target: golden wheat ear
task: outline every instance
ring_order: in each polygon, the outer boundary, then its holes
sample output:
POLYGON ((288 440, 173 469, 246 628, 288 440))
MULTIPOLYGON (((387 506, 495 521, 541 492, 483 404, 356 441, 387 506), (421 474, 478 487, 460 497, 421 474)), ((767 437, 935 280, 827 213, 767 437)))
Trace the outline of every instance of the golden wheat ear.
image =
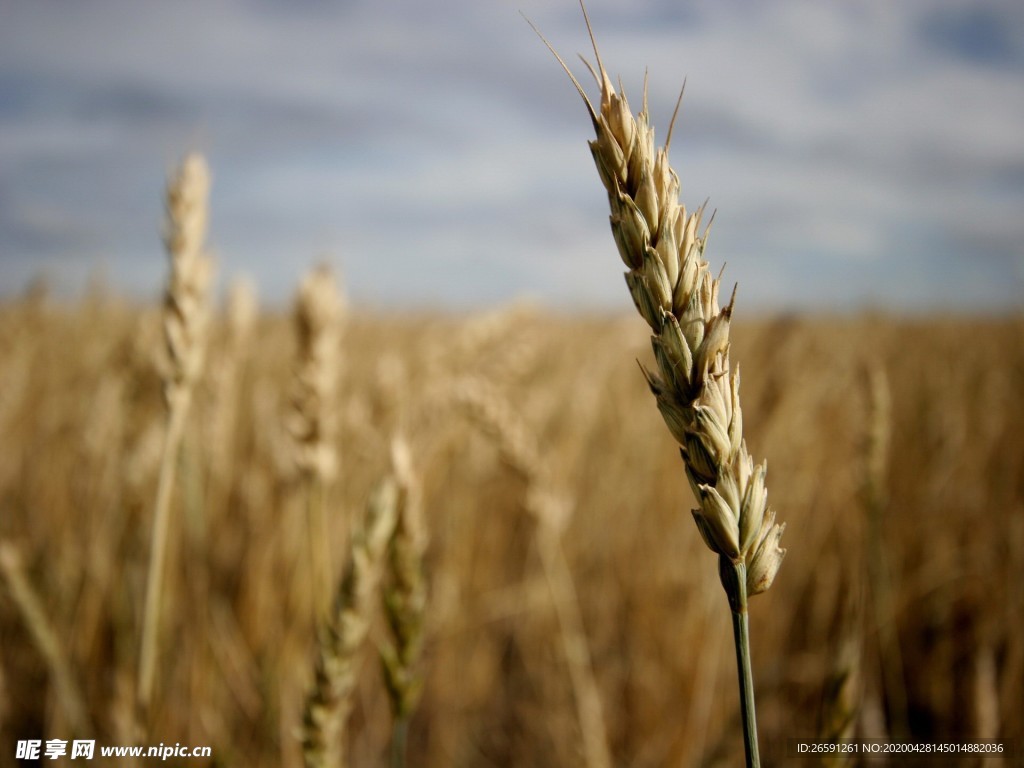
POLYGON ((656 147, 648 116, 646 74, 642 109, 634 118, 622 89, 616 90, 601 59, 590 19, 581 0, 581 6, 598 67, 587 66, 601 88, 600 108, 596 109, 554 48, 541 36, 584 99, 597 136, 589 144, 600 178, 609 198, 611 230, 621 259, 628 269, 626 281, 634 306, 650 327, 656 370, 643 372, 669 431, 679 443, 686 474, 699 505, 691 512, 704 543, 718 556, 720 577, 732 612, 740 678, 742 713, 748 767, 759 765, 747 621, 747 597, 766 591, 772 585, 786 551, 778 546, 784 530, 767 504, 766 461, 755 466, 743 437, 739 370, 731 370, 729 338, 737 291, 723 309, 719 303, 721 277, 713 277, 704 255, 710 225, 698 234, 705 205, 690 214, 679 201, 680 179, 668 160, 668 149, 684 92, 677 99, 665 146, 656 147))

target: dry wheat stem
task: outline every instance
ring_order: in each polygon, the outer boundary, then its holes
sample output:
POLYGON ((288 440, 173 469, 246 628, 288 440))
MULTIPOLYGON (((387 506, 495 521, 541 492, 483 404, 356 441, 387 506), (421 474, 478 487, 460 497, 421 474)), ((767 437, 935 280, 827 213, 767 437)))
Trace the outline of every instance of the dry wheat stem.
POLYGON ((164 393, 169 412, 156 498, 142 630, 137 687, 138 703, 144 715, 148 712, 155 676, 161 602, 175 465, 195 384, 202 370, 207 340, 209 287, 213 274, 212 261, 205 250, 210 179, 205 161, 198 155, 189 155, 168 183, 166 196, 167 218, 164 240, 171 264, 169 280, 165 294, 163 322, 167 358, 164 374, 164 393))
MULTIPOLYGON (((841 644, 835 656, 824 693, 819 739, 826 741, 848 740, 855 736, 859 709, 861 665, 860 637, 849 631, 841 639, 841 644)), ((851 764, 850 753, 834 753, 825 757, 822 762, 829 768, 838 768, 851 764)))
POLYGON ((868 408, 867 431, 864 448, 864 478, 862 496, 868 517, 867 572, 877 635, 879 661, 890 731, 895 738, 906 738, 909 734, 907 705, 902 657, 892 596, 893 590, 883 528, 889 492, 887 479, 891 446, 891 393, 885 366, 875 363, 867 367, 868 408))
POLYGON ((748 763, 758 764, 751 677, 747 631, 747 597, 769 589, 786 552, 778 546, 784 527, 775 523, 775 513, 767 506, 766 461, 755 466, 743 439, 739 368, 731 371, 729 334, 736 292, 724 308, 719 304, 720 284, 704 258, 710 224, 700 233, 703 206, 689 213, 679 201, 679 177, 669 164, 668 151, 682 93, 669 127, 665 145, 656 149, 648 114, 645 83, 642 109, 634 118, 624 93, 617 92, 603 65, 585 7, 583 11, 598 66, 588 66, 601 91, 597 108, 553 47, 544 40, 571 79, 591 116, 597 139, 588 143, 609 201, 612 234, 627 271, 625 277, 634 305, 651 329, 657 371, 642 370, 667 426, 680 445, 687 476, 699 505, 692 513, 706 545, 720 557, 720 573, 733 612, 748 763))
POLYGON ((90 734, 89 720, 82 695, 64 651, 58 639, 57 633, 47 617, 40 600, 24 571, 19 552, 11 542, 0 541, 0 573, 39 651, 50 670, 58 698, 73 733, 80 735, 90 734))
POLYGON ((374 491, 369 501, 363 529, 353 535, 350 560, 336 596, 332 612, 319 634, 318 655, 315 663, 313 688, 307 698, 303 714, 302 745, 305 764, 308 768, 339 768, 343 765, 342 732, 351 704, 350 699, 357 682, 361 648, 367 635, 386 550, 395 526, 399 496, 398 486, 392 478, 386 478, 374 491))

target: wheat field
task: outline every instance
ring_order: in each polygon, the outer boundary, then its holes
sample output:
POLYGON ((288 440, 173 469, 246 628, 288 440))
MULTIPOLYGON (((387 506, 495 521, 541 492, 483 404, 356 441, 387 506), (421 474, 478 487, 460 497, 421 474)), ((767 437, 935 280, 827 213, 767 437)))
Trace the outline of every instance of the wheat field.
MULTIPOLYGON (((427 542, 421 695, 409 720, 408 766, 589 766, 578 661, 563 651, 566 633, 582 644, 608 756, 618 766, 731 766, 743 761, 729 625, 713 560, 693 526, 688 482, 635 361, 651 364, 646 328, 639 317, 559 314, 520 303, 474 314, 384 314, 356 308, 345 317, 336 394, 335 468, 322 493, 333 582, 339 578, 370 491, 388 471, 391 440, 402 433, 419 480, 427 542), (559 499, 555 533, 566 572, 553 580, 538 497, 559 499), (576 608, 575 634, 558 607, 568 593, 576 608), (536 468, 528 471, 513 446, 526 444, 536 468)), ((788 522, 788 556, 773 589, 750 606, 763 758, 767 766, 786 763, 786 740, 837 734, 935 741, 1001 737, 1023 745, 1024 642, 1019 629, 1024 603, 1024 321, 1018 318, 864 316, 737 318, 732 333, 734 356, 743 361, 746 440, 772 464, 771 503, 788 522)), ((112 744, 136 741, 134 695, 155 493, 167 420, 155 352, 161 347, 161 311, 96 290, 77 302, 56 303, 37 293, 0 306, 0 764, 12 764, 17 739, 85 737, 112 744)), ((300 766, 303 707, 313 679, 318 592, 299 468, 288 426, 297 344, 290 316, 264 311, 245 335, 223 310, 211 320, 207 367, 196 386, 176 469, 149 742, 211 745, 209 765, 300 766)), ((375 648, 387 633, 377 610, 344 729, 345 754, 352 766, 386 765, 392 720, 375 648)))

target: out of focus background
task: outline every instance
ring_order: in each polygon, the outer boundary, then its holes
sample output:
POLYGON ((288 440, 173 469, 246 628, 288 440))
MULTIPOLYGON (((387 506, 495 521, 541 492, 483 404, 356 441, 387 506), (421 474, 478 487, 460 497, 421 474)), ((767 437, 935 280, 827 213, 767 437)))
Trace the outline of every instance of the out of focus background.
MULTIPOLYGON (((353 298, 382 306, 477 307, 527 294, 557 307, 620 307, 622 288, 601 190, 586 147, 590 126, 569 82, 519 14, 526 14, 582 76, 578 51, 593 59, 577 3, 532 0, 344 1, 31 2, 1 1, 0 6, 0 292, 10 296, 41 272, 56 290, 74 295, 98 271, 114 286, 148 298, 159 283, 163 262, 155 232, 161 219, 160 189, 167 171, 189 148, 206 152, 214 171, 212 235, 223 275, 247 271, 268 300, 281 302, 304 267, 326 256, 343 269, 353 298)), ((638 108, 646 69, 653 123, 663 139, 683 79, 689 83, 672 153, 686 203, 718 210, 711 253, 728 264, 727 282, 738 281, 746 309, 889 307, 987 312, 1020 306, 1024 275, 1024 7, 1012 0, 954 0, 812 4, 791 0, 769 3, 592 0, 588 5, 606 64, 638 108)))
MULTIPOLYGON (((530 17, 589 87, 578 53, 594 56, 576 2, 488 0, 70 2, 0 0, 0 766, 17 765, 18 741, 85 738, 100 746, 161 743, 211 747, 213 756, 188 765, 297 767, 323 623, 316 617, 350 557, 370 491, 388 472, 391 440, 405 438, 427 529, 422 655, 412 665, 422 693, 408 720, 408 768, 736 766, 743 758, 729 615, 714 559, 695 530, 683 464, 635 362, 651 361, 649 330, 633 311, 607 221, 607 202, 587 147, 592 125, 569 80, 520 14, 530 17), (200 260, 181 258, 169 301, 163 188, 189 150, 205 154, 213 174, 209 234, 218 280, 204 327, 200 260), (160 476, 173 478, 152 701, 135 706, 146 587, 160 476), (322 261, 338 283, 314 295, 338 298, 326 342, 312 343, 311 314, 293 310, 300 282, 322 261), (206 350, 187 385, 173 374, 184 350, 206 350), (336 468, 311 484, 311 455, 336 468), (185 420, 169 419, 168 402, 191 402, 185 420)), ((732 364, 743 366, 743 432, 755 461, 768 460, 767 488, 789 551, 772 589, 750 601, 752 652, 764 765, 785 765, 789 739, 856 737, 924 744, 1003 745, 985 767, 1020 765, 1024 679, 1024 314, 1024 3, 988 0, 837 3, 589 0, 603 60, 639 110, 645 76, 656 135, 663 140, 681 84, 688 83, 671 150, 685 203, 718 211, 705 257, 739 292, 730 335, 732 364)), ((394 731, 375 651, 389 636, 376 599, 340 742, 354 767, 386 765, 394 731)), ((971 749, 941 764, 977 767, 971 749)))

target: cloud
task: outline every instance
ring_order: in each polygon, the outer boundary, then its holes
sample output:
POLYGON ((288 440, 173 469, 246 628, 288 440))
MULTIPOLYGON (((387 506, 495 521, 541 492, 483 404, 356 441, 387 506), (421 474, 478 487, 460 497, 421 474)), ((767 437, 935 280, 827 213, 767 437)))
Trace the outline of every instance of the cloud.
MULTIPOLYGON (((209 154, 215 178, 211 236, 225 276, 243 270, 257 277, 264 296, 285 301, 306 266, 328 253, 343 266, 356 301, 465 307, 529 294, 560 306, 628 307, 601 190, 585 144, 591 129, 571 85, 519 15, 520 8, 583 75, 573 55, 590 47, 574 2, 315 2, 182 0, 174 4, 105 0, 84 4, 0 2, 0 167, 0 291, 16 292, 35 266, 67 275, 72 288, 100 258, 121 287, 151 295, 164 280, 159 235, 163 174, 183 152, 195 146, 209 154)), ((1010 0, 840 4, 644 1, 631 4, 594 0, 588 4, 605 63, 639 106, 645 68, 649 69, 649 104, 661 138, 684 76, 689 84, 672 151, 688 206, 709 198, 718 211, 709 257, 743 285, 744 302, 770 309, 889 302, 896 306, 1020 306, 1024 201, 1024 13, 1010 0)))

